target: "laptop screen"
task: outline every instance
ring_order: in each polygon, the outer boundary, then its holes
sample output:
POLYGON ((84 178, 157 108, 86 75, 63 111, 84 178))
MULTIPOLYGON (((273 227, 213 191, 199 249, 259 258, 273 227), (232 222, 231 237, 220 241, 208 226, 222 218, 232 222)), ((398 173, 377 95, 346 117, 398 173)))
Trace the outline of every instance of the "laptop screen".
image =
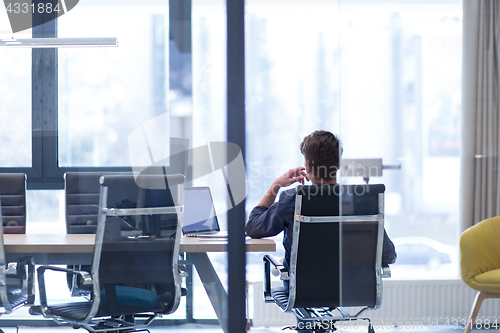
POLYGON ((211 192, 209 187, 186 187, 184 190, 184 205, 183 228, 182 227, 183 234, 198 233, 206 233, 217 232, 220 230, 216 214, 215 213, 211 192))

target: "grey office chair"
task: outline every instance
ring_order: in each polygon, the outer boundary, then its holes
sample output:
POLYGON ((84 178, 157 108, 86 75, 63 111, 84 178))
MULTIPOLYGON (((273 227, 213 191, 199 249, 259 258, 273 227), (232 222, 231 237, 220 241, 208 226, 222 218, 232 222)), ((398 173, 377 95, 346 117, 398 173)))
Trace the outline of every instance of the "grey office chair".
MULTIPOLYGON (((0 211, 0 315, 8 314, 23 306, 28 306, 33 304, 35 298, 34 289, 34 259, 31 257, 23 257, 14 262, 7 263, 4 249, 3 232, 3 219, 0 211)), ((0 195, 0 206, 3 199, 0 195)), ((0 329, 2 333, 4 332, 0 329)))
POLYGON ((0 173, 0 198, 2 199, 1 212, 3 216, 4 229, 3 232, 8 233, 24 234, 26 226, 26 174, 22 173, 0 173))
POLYGON ((300 321, 296 328, 322 332, 335 330, 335 322, 362 319, 368 322, 368 332, 375 332, 368 318, 360 318, 361 313, 367 309, 375 309, 380 306, 382 294, 382 249, 384 233, 384 185, 312 185, 297 187, 294 228, 289 270, 275 258, 268 255, 264 256, 265 279, 264 284, 264 296, 266 302, 275 302, 284 312, 293 312, 300 321), (277 268, 282 280, 289 280, 289 293, 283 287, 271 288, 271 265, 277 268), (352 316, 344 307, 363 307, 352 316))
POLYGON ((178 264, 183 210, 183 175, 169 175, 165 176, 149 175, 138 176, 128 175, 110 175, 101 177, 98 221, 91 273, 51 266, 42 266, 37 269, 40 293, 40 306, 32 307, 32 314, 41 314, 61 324, 70 324, 77 328, 84 328, 91 332, 132 332, 150 324, 156 316, 174 312, 177 308, 183 291, 180 283, 181 272, 178 264), (78 297, 75 302, 55 303, 49 302, 44 275, 47 270, 65 272, 80 276, 83 284, 92 286, 91 297, 78 297), (123 217, 130 217, 136 222, 133 230, 122 230, 120 226, 123 217), (134 320, 143 317, 147 319, 141 325, 134 320), (129 207, 123 208, 123 203, 128 203, 129 207))

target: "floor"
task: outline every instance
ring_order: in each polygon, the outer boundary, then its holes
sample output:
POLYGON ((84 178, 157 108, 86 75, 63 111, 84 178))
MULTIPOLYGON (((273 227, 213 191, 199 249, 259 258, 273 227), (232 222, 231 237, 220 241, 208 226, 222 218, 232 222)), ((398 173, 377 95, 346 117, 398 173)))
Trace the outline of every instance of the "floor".
MULTIPOLYGON (((80 329, 76 330, 69 326, 33 327, 37 321, 39 326, 46 323, 43 321, 32 320, 32 324, 26 324, 29 320, 28 308, 22 308, 15 312, 16 316, 12 315, 0 317, 0 329, 7 333, 87 333, 86 329, 80 329), (14 322, 23 322, 27 326, 13 327, 8 327, 14 322)), ((156 319, 149 328, 150 333, 165 333, 170 332, 195 333, 201 332, 206 333, 222 333, 222 329, 217 325, 186 324, 182 325, 173 325, 172 320, 156 319)), ((408 323, 406 327, 394 328, 387 325, 387 323, 374 323, 373 324, 376 333, 422 333, 426 332, 437 333, 461 333, 464 331, 463 327, 450 327, 440 324, 438 328, 435 324, 424 323, 418 326, 413 327, 408 323)), ((354 321, 350 328, 348 322, 344 322, 344 325, 337 330, 336 333, 367 333, 367 326, 361 322, 357 328, 354 321)), ((247 333, 296 333, 296 330, 283 330, 283 327, 253 327, 253 325, 247 333)), ((499 332, 500 326, 495 329, 485 330, 473 329, 473 332, 499 332)), ((53 321, 47 320, 48 324, 55 325, 53 321)))
MULTIPOLYGON (((221 328, 214 325, 204 325, 186 324, 188 325, 158 327, 157 326, 149 328, 151 333, 159 333, 173 331, 181 331, 187 333, 194 333, 198 332, 211 333, 220 333, 222 332, 221 328)), ((444 327, 443 326, 435 327, 427 327, 424 325, 423 327, 413 328, 381 328, 374 330, 378 333, 394 333, 398 332, 405 333, 427 332, 440 333, 462 333, 464 329, 444 327)), ((47 327, 43 328, 25 327, 19 327, 17 332, 15 327, 2 327, 2 330, 6 333, 75 333, 86 333, 87 331, 83 329, 77 330, 70 327, 47 327)), ((249 331, 249 333, 288 333, 286 332, 295 333, 295 330, 284 330, 280 327, 252 327, 249 331)), ((367 327, 360 327, 356 328, 342 328, 336 331, 340 333, 350 333, 367 332, 367 327)), ((484 332, 488 331, 492 332, 496 332, 499 330, 482 330, 474 329, 473 332, 484 332)))

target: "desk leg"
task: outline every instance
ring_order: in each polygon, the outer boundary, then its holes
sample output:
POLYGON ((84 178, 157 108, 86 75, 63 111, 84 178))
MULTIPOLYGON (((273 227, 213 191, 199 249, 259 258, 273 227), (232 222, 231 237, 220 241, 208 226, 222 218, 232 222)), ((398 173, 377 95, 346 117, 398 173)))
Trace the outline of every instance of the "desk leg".
POLYGON ((211 302, 223 331, 227 333, 228 310, 227 303, 227 293, 222 284, 214 268, 211 263, 207 253, 190 253, 191 260, 195 267, 211 302))

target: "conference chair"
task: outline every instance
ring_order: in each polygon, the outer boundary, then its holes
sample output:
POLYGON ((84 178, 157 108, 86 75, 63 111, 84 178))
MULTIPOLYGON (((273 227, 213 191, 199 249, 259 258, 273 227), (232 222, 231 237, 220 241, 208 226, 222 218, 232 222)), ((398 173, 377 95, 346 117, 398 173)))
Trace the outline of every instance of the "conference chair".
MULTIPOLYGON (((64 175, 65 201, 66 234, 96 234, 99 203, 100 181, 101 175, 122 174, 124 173, 100 172, 66 172, 64 175)), ((79 283, 78 275, 68 273, 67 278, 68 288, 70 289, 73 296, 82 295, 88 295, 90 291, 90 286, 86 286, 79 283)), ((68 265, 68 268, 91 272, 90 265, 68 265)))
POLYGON ((3 217, 4 228, 3 232, 6 234, 9 233, 24 234, 26 227, 26 174, 22 173, 0 173, 0 197, 2 201, 1 210, 3 217))
MULTIPOLYGON (((14 262, 6 262, 6 258, 4 249, 3 232, 3 219, 0 211, 0 298, 0 315, 8 314, 23 306, 28 306, 33 304, 35 298, 34 289, 34 259, 31 257, 23 257, 14 262)), ((3 197, 0 195, 0 204, 2 203, 3 197)), ((0 329, 2 333, 4 332, 0 329)))
POLYGON ((478 291, 473 304, 471 310, 465 329, 465 333, 470 333, 474 325, 482 303, 484 299, 491 298, 500 298, 500 215, 480 222, 463 232, 460 239, 460 256, 461 276, 463 281, 470 287, 478 291))
POLYGON ((65 208, 66 224, 67 234, 96 234, 97 225, 100 187, 100 177, 104 175, 118 174, 107 172, 66 172, 64 176, 65 197, 66 203, 65 208))
POLYGON ((132 332, 149 325, 158 315, 172 313, 177 309, 183 291, 180 280, 184 273, 178 266, 183 208, 183 175, 146 175, 134 177, 134 175, 105 175, 100 178, 100 188, 97 229, 91 272, 81 271, 52 266, 40 266, 37 271, 39 286, 40 306, 32 307, 32 314, 40 314, 61 324, 69 324, 76 328, 84 328, 90 332, 132 332), (49 298, 45 273, 50 270, 79 275, 83 284, 92 287, 90 297, 75 297, 75 301, 56 303, 49 298), (121 230, 122 219, 130 217, 134 221, 138 221, 141 215, 143 223, 134 223, 134 230, 121 230), (122 207, 123 202, 130 202, 132 207, 122 207), (137 322, 136 318, 142 318, 146 321, 137 322))
POLYGON ((382 251, 384 228, 384 185, 298 185, 295 208, 294 229, 289 267, 287 268, 273 256, 268 255, 264 256, 264 297, 266 302, 274 302, 285 312, 293 312, 298 320, 297 330, 320 331, 333 331, 337 322, 362 319, 367 323, 368 332, 375 332, 369 318, 359 317, 367 309, 375 309, 380 306, 382 297, 382 251), (283 287, 271 287, 271 264, 277 271, 282 280, 288 280, 289 292, 283 287), (363 307, 354 314, 350 314, 346 307, 363 307))

